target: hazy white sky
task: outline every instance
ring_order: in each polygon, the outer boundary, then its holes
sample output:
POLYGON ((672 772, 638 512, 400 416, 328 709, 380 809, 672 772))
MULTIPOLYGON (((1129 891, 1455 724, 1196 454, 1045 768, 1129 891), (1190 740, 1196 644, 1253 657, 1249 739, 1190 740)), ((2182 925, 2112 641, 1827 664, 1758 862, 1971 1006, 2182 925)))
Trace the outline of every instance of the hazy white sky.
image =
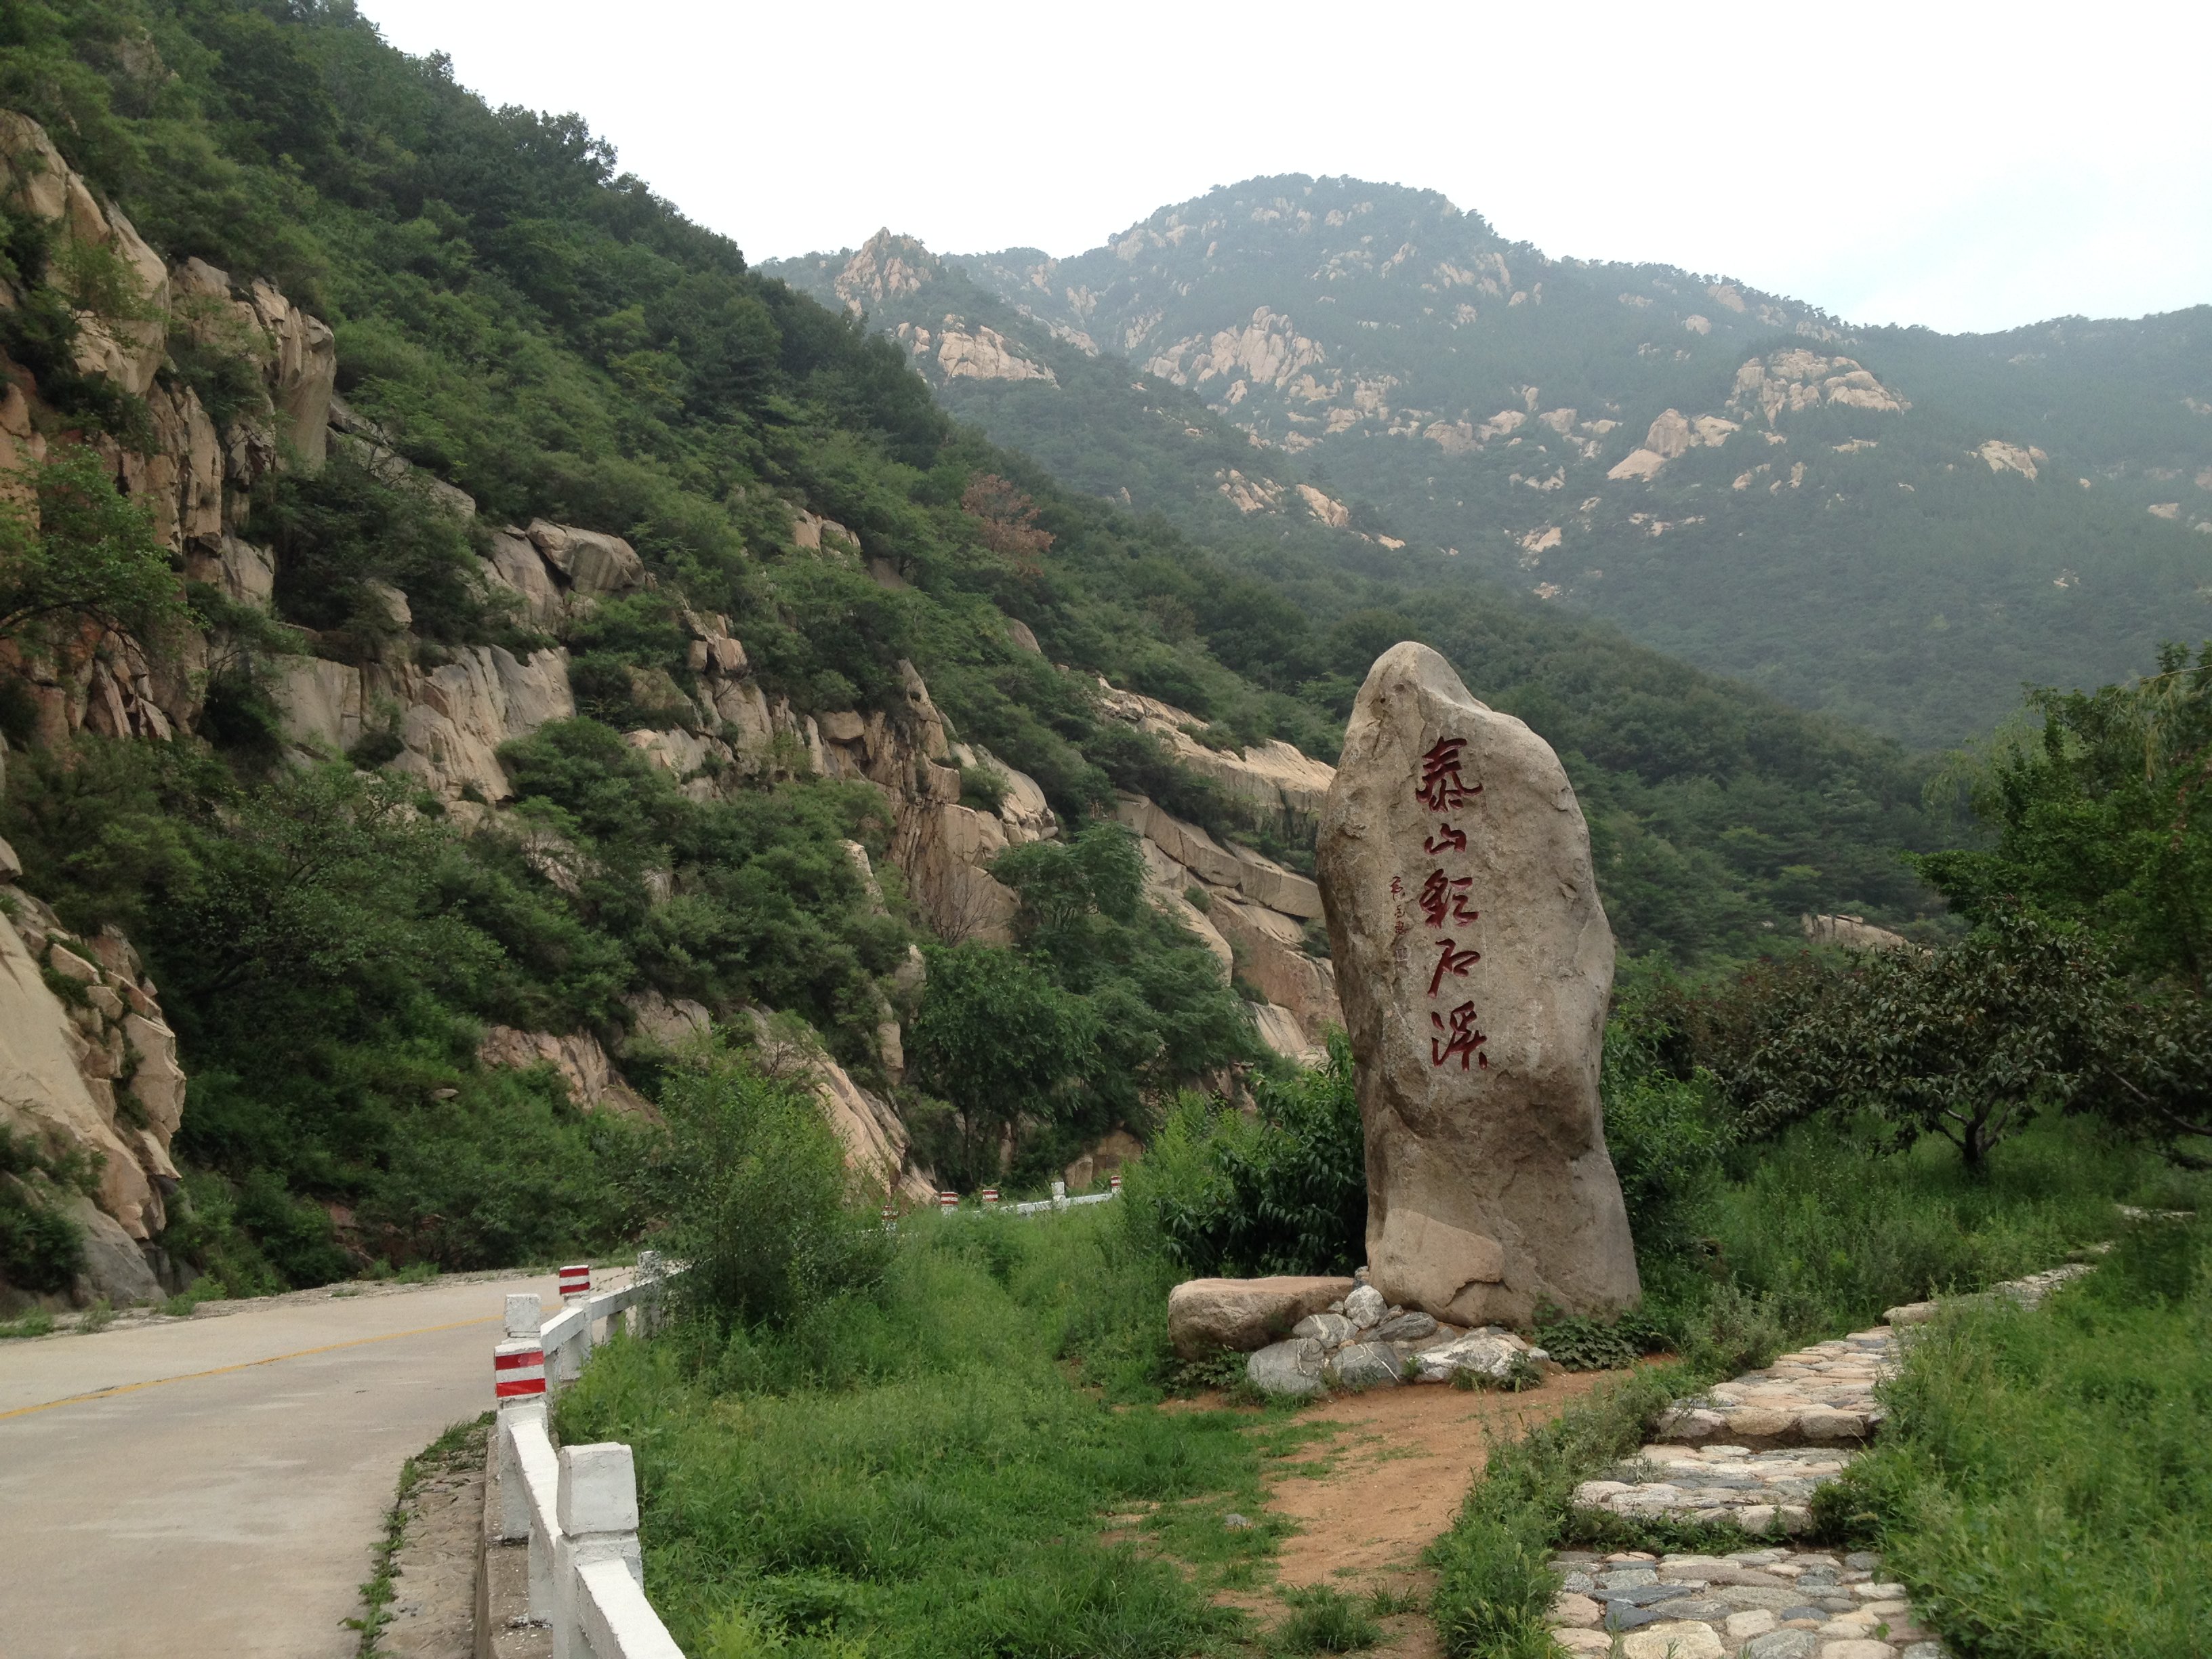
POLYGON ((656 190, 761 259, 853 245, 884 224, 948 252, 1034 245, 1060 256, 1085 250, 1158 208, 1261 173, 1341 173, 1431 188, 1553 254, 1667 261, 1807 300, 1851 320, 1986 331, 2063 314, 2132 315, 2212 301, 2212 13, 2203 0, 2078 3, 1564 4, 1543 1, 1256 5, 1154 0, 1086 5, 644 0, 359 0, 398 47, 451 54, 457 78, 495 102, 580 112, 656 190))

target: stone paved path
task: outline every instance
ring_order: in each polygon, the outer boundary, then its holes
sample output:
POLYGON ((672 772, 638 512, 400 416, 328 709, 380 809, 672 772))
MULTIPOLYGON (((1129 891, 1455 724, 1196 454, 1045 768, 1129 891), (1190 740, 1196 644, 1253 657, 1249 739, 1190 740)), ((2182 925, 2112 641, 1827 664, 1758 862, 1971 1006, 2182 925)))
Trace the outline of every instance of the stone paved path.
MULTIPOLYGON (((1813 1492, 1834 1478, 1878 1431, 1885 1414, 1875 1391, 1898 1367, 1905 1332, 1934 1316, 1934 1302, 1890 1309, 1882 1325, 1783 1355, 1770 1365, 1679 1401, 1660 1419, 1654 1443, 1576 1491, 1575 1504, 1635 1521, 1733 1522, 1750 1533, 1783 1540, 1808 1531, 1813 1492)), ((1553 1558, 1565 1581, 1551 1617, 1556 1644, 1565 1652, 1611 1655, 1617 1641, 1623 1659, 1943 1659, 1940 1644, 1913 1625, 1902 1585, 1883 1583, 1874 1555, 1829 1556, 1778 1545, 1721 1556, 1561 1553, 1553 1558)), ((1996 1286, 1984 1294, 2029 1306, 2090 1267, 2074 1263, 1996 1286)))
POLYGON ((1942 1645, 1912 1622, 1903 1586, 1882 1580, 1878 1557, 1867 1553, 1836 1555, 1778 1547, 1716 1556, 1561 1552, 1553 1559, 1565 1582, 1552 1613, 1554 1644, 1565 1654, 1620 1655, 1621 1659, 1944 1659, 1942 1645))

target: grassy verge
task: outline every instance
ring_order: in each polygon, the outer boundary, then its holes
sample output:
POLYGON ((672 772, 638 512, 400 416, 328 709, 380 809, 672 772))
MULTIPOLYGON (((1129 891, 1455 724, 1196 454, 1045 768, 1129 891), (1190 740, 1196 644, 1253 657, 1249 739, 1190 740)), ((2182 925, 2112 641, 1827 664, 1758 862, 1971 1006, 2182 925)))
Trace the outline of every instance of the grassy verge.
POLYGON ((453 1425, 420 1453, 408 1459, 403 1466, 392 1503, 386 1514, 384 1530, 372 1553, 372 1575, 361 1587, 364 1605, 363 1615, 345 1624, 359 1632, 358 1659, 372 1659, 383 1651, 379 1637, 391 1618, 388 1609, 394 1598, 398 1557, 405 1542, 412 1511, 410 1501, 423 1481, 446 1471, 467 1466, 482 1467, 492 1415, 488 1412, 475 1420, 453 1425))
POLYGON ((2096 1272, 2032 1314, 2002 1306, 1960 1308, 1918 1338, 1890 1395, 1893 1413, 1884 1441, 1826 1496, 1832 1520, 1882 1548, 1889 1571, 1909 1586, 1924 1623, 1977 1659, 2166 1659, 2203 1654, 2212 1626, 2212 1222, 2133 1225, 2096 1272))
MULTIPOLYGON (((696 1328, 603 1349, 558 1407, 563 1440, 627 1439, 638 1456, 648 1591, 686 1653, 708 1659, 778 1649, 803 1655, 1051 1654, 1077 1659, 1188 1659, 1248 1636, 1245 1616, 1215 1604, 1213 1592, 1262 1583, 1282 1529, 1261 1515, 1269 1467, 1321 1432, 1284 1408, 1248 1413, 1162 1408, 1152 1381, 1165 1373, 1163 1270, 1146 1254, 1124 1248, 1121 1220, 1102 1209, 1049 1218, 915 1218, 903 1225, 887 1280, 875 1294, 822 1302, 782 1328, 708 1340, 696 1328)), ((1298 1639, 1323 1644, 1358 1638, 1361 1626, 1332 1607, 1311 1617, 1298 1639)))
POLYGON ((43 1308, 35 1308, 27 1310, 11 1320, 0 1321, 0 1340, 33 1338, 50 1334, 56 1328, 56 1321, 52 1312, 43 1308))
POLYGON ((1681 1364, 1647 1367, 1597 1391, 1518 1441, 1492 1446, 1483 1477, 1474 1485, 1451 1529, 1430 1551, 1438 1577, 1431 1608, 1445 1651, 1455 1659, 1546 1659, 1553 1650, 1543 1619, 1558 1584, 1547 1556, 1566 1523, 1569 1500, 1577 1484, 1641 1445, 1647 1428, 1674 1397, 1705 1379, 1681 1364))

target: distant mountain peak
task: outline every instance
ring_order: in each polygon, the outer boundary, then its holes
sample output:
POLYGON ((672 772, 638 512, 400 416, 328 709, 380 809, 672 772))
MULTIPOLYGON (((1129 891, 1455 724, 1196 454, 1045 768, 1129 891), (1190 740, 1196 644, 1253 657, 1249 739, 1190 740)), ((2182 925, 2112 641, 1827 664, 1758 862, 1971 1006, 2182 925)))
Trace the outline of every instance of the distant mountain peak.
POLYGON ((915 237, 892 233, 884 227, 852 254, 833 281, 834 293, 855 316, 891 301, 910 296, 944 275, 944 262, 915 237))

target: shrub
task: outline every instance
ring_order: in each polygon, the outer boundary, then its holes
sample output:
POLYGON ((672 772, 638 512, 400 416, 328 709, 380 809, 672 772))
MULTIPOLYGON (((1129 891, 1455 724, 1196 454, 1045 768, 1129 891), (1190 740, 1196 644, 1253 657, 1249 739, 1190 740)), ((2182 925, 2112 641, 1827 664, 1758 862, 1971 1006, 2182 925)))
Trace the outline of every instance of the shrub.
POLYGON ((787 1324, 829 1299, 874 1285, 884 1270, 889 1245, 872 1212, 877 1194, 865 1191, 846 1169, 842 1144, 811 1093, 798 1083, 769 1079, 737 1054, 702 1048, 665 1073, 660 1103, 668 1127, 644 1171, 644 1194, 659 1221, 661 1247, 691 1266, 676 1283, 679 1305, 714 1328, 787 1324))
POLYGON ((1364 1260, 1367 1200, 1364 1135, 1355 1094, 1349 1042, 1341 1033, 1332 1033, 1325 1065, 1260 1085, 1258 1119, 1188 1096, 1178 1103, 1127 1183, 1127 1199, 1148 1212, 1167 1249, 1194 1273, 1348 1273, 1364 1260))
POLYGON ((83 1241, 79 1227, 58 1206, 72 1170, 57 1166, 35 1144, 0 1126, 0 1285, 34 1292, 54 1293, 68 1291, 83 1266, 83 1241))
POLYGON ((21 638, 35 644, 50 644, 86 622, 125 632, 149 644, 186 615, 165 548, 155 535, 151 516, 143 503, 121 496, 100 454, 85 445, 57 444, 42 461, 26 462, 7 477, 9 492, 0 492, 0 639, 21 638), (11 491, 21 490, 37 503, 35 521, 13 502, 11 491))

